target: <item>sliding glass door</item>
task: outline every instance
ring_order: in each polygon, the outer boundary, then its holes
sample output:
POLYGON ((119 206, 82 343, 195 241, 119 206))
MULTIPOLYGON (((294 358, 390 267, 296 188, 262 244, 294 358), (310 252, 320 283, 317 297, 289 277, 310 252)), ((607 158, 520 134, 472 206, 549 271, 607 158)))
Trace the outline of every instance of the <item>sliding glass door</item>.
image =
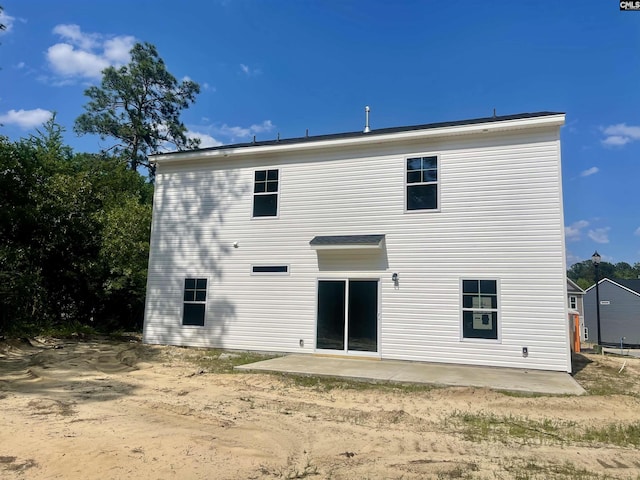
POLYGON ((339 352, 378 352, 378 280, 319 280, 318 285, 318 297, 316 349, 331 350, 339 352))

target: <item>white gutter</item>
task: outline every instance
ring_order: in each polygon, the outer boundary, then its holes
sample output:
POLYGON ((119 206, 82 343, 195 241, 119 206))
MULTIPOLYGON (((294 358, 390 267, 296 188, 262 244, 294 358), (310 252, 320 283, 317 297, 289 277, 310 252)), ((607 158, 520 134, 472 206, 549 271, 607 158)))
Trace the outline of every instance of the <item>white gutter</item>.
POLYGON ((153 162, 167 162, 226 157, 233 155, 256 155, 266 153, 276 153, 361 145, 375 143, 381 143, 438 137, 510 131, 526 128, 562 126, 565 122, 565 114, 555 114, 546 116, 472 124, 419 129, 393 133, 378 133, 372 131, 366 135, 349 138, 342 138, 312 141, 304 141, 299 143, 235 147, 223 148, 212 150, 199 150, 153 155, 149 160, 153 162))

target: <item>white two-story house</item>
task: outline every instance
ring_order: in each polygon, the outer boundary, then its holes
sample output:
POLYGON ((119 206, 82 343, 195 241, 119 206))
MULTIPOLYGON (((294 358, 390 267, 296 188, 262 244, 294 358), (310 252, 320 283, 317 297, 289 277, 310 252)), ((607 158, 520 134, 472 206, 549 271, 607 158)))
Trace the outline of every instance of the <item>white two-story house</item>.
POLYGON ((561 181, 560 129, 565 118, 563 113, 541 112, 293 139, 262 141, 152 156, 157 166, 144 331, 144 342, 261 351, 323 354, 562 371, 571 371, 561 181))

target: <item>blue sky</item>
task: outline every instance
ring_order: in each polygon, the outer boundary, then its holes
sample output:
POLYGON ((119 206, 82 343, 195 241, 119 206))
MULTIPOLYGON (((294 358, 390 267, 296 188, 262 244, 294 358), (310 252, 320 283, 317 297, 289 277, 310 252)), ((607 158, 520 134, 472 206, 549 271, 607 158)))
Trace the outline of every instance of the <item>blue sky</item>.
POLYGON ((0 34, 0 134, 16 139, 27 136, 55 110, 60 124, 67 128, 67 141, 77 151, 98 151, 110 144, 93 137, 78 137, 72 132, 74 119, 83 112, 84 88, 99 83, 101 68, 128 62, 128 50, 138 40, 154 44, 170 70, 178 79, 188 77, 201 84, 202 92, 183 118, 192 135, 202 138, 203 146, 246 141, 255 135, 259 140, 303 136, 307 127, 311 135, 361 130, 364 123, 363 107, 370 104, 372 129, 489 116, 495 107, 499 115, 548 110, 567 112, 567 124, 562 130, 563 183, 568 264, 589 258, 596 248, 607 262, 640 262, 640 12, 620 12, 618 0, 556 1, 380 1, 234 0, 206 1, 0 0, 6 31, 0 34))

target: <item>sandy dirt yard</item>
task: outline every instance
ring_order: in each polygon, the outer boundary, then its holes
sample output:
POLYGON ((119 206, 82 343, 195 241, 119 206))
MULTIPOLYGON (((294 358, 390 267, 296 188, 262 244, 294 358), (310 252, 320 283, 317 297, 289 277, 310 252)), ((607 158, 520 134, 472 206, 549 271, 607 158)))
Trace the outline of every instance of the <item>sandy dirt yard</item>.
POLYGON ((576 357, 576 378, 590 393, 582 397, 526 396, 484 389, 375 385, 324 379, 230 372, 233 365, 259 359, 255 355, 231 354, 210 350, 142 345, 136 338, 115 341, 102 339, 67 340, 41 339, 0 341, 0 479, 249 479, 292 478, 331 479, 640 479, 640 360, 587 354, 576 357))

